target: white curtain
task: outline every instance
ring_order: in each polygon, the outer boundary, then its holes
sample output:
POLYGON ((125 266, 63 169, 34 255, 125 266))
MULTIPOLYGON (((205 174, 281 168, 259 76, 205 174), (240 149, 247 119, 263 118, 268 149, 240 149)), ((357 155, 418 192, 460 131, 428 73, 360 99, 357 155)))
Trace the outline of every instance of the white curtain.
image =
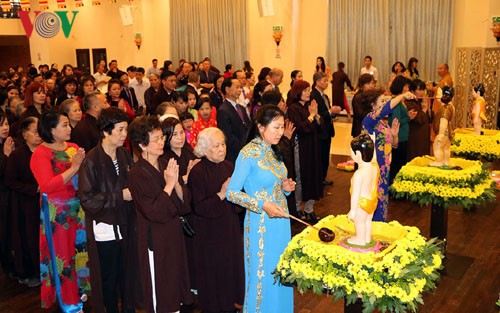
POLYGON ((381 85, 386 87, 391 73, 391 67, 396 61, 400 61, 406 66, 410 57, 416 57, 419 61, 418 69, 422 80, 437 80, 436 70, 439 63, 448 63, 450 59, 453 25, 453 0, 329 0, 329 18, 327 52, 328 59, 327 63, 331 65, 333 71, 336 67, 336 63, 341 61, 346 64, 346 70, 352 81, 356 82, 361 68, 364 64, 364 57, 369 54, 373 59, 372 64, 378 69, 381 85))
POLYGON ((246 36, 246 18, 247 6, 245 0, 170 0, 171 59, 176 64, 181 59, 200 62, 204 57, 210 57, 213 65, 223 71, 226 64, 243 64, 247 57, 246 36))

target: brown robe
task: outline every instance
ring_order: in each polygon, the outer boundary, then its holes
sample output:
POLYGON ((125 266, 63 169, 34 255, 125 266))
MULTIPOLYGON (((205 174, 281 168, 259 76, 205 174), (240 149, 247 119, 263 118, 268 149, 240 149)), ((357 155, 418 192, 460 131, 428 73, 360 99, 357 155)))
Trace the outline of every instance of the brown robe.
POLYGON ((287 113, 289 118, 294 124, 296 128, 295 133, 298 137, 299 149, 300 174, 302 183, 302 201, 315 200, 319 200, 323 195, 323 190, 321 172, 321 161, 319 151, 319 145, 318 136, 320 131, 320 127, 314 119, 312 123, 308 119, 309 113, 308 109, 309 103, 307 103, 303 106, 300 102, 294 102, 288 109, 287 113))
POLYGON ((221 200, 217 194, 226 180, 232 175, 234 168, 233 164, 228 161, 213 163, 204 157, 192 170, 190 174, 189 185, 193 198, 192 205, 195 216, 196 235, 194 236, 196 269, 199 307, 204 311, 214 312, 233 311, 235 303, 243 305, 244 295, 244 273, 243 238, 240 229, 238 215, 242 208, 226 200, 221 200))
POLYGON ((342 69, 332 74, 332 105, 339 106, 349 111, 349 108, 345 108, 344 101, 344 86, 346 83, 350 90, 354 89, 348 76, 342 69))
MULTIPOLYGON (((172 157, 176 160, 179 166, 179 176, 182 177, 186 175, 188 166, 191 160, 197 159, 192 147, 186 141, 182 148, 180 157, 174 152, 168 148, 164 149, 164 154, 160 158, 164 159, 167 163, 172 157)), ((192 237, 185 236, 184 239, 186 246, 187 259, 190 277, 190 289, 197 289, 196 283, 195 264, 194 242, 192 237)), ((193 214, 190 213, 182 217, 184 217, 196 232, 196 228, 194 226, 194 219, 193 214)), ((186 204, 189 206, 191 212, 191 203, 186 204)))
POLYGON ((127 181, 130 168, 133 162, 129 152, 123 147, 118 148, 116 152, 119 170, 119 175, 117 175, 112 159, 106 154, 101 144, 99 144, 87 153, 79 172, 79 194, 81 205, 85 212, 85 216, 90 272, 92 283, 92 305, 95 312, 105 312, 102 291, 100 261, 93 228, 93 219, 98 223, 103 222, 107 224, 119 226, 122 239, 120 243, 122 251, 123 267, 122 279, 123 283, 122 307, 130 309, 143 307, 142 290, 137 282, 141 279, 137 268, 138 264, 136 214, 133 201, 124 201, 122 189, 127 188, 127 181))
POLYGON ((411 160, 416 157, 430 154, 430 129, 431 117, 429 113, 426 113, 422 110, 421 101, 407 100, 405 102, 408 111, 412 110, 412 109, 417 111, 417 114, 414 119, 409 122, 408 155, 408 160, 411 160))
POLYGON ((26 145, 22 145, 11 153, 7 161, 5 176, 5 184, 11 191, 10 204, 12 235, 12 247, 14 251, 14 262, 16 274, 21 278, 26 278, 39 277, 39 239, 40 217, 40 197, 38 189, 38 184, 33 175, 29 165, 32 153, 31 149, 26 145))
POLYGON ((129 187, 136 205, 137 213, 138 239, 139 265, 147 312, 154 312, 152 286, 148 249, 154 251, 155 280, 156 302, 157 300, 156 312, 174 312, 180 310, 180 303, 189 304, 193 301, 189 286, 189 276, 183 232, 179 216, 189 213, 190 197, 186 187, 180 182, 183 187, 183 201, 177 196, 174 190, 170 196, 163 191, 165 182, 163 174, 167 164, 162 158, 158 160, 160 171, 156 170, 150 163, 141 157, 131 170, 129 174, 129 187))

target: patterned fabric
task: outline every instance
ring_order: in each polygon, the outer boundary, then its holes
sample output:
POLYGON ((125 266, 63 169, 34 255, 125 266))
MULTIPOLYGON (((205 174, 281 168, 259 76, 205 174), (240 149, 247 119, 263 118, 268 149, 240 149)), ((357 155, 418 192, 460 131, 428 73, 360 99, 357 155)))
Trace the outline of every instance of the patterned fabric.
POLYGON ((34 151, 31 161, 31 168, 36 179, 40 186, 41 193, 46 193, 48 200, 41 213, 40 226, 40 263, 41 295, 41 304, 42 308, 48 308, 57 300, 62 311, 66 313, 78 312, 82 307, 80 295, 90 290, 90 283, 84 213, 77 196, 77 174, 64 185, 61 174, 71 166, 72 158, 79 146, 69 143, 65 151, 56 151, 42 145, 34 151), (58 269, 55 277, 54 269, 58 269))
POLYGON ((287 204, 284 190, 282 188, 282 182, 287 176, 287 171, 282 161, 276 160, 270 145, 260 138, 256 138, 242 149, 236 161, 234 173, 229 184, 227 194, 228 200, 242 206, 248 210, 245 221, 244 229, 245 273, 246 292, 243 311, 248 313, 261 312, 272 312, 289 313, 293 312, 293 288, 274 284, 274 279, 272 273, 275 269, 281 255, 291 238, 290 221, 284 218, 271 218, 261 209, 266 200, 287 209, 287 204))
POLYGON ((375 133, 375 146, 377 161, 380 171, 380 175, 378 187, 378 201, 377 208, 373 216, 373 221, 386 221, 389 196, 388 192, 389 182, 390 166, 392 158, 392 147, 393 139, 390 127, 387 122, 382 119, 392 113, 392 109, 390 107, 390 101, 376 110, 371 112, 364 118, 362 123, 363 127, 363 132, 371 134, 375 133))
POLYGON ((188 141, 193 148, 196 146, 197 142, 197 138, 200 132, 206 128, 213 127, 217 127, 217 121, 216 119, 208 118, 210 119, 206 122, 203 118, 199 117, 199 119, 194 122, 192 126, 190 137, 190 140, 188 141))

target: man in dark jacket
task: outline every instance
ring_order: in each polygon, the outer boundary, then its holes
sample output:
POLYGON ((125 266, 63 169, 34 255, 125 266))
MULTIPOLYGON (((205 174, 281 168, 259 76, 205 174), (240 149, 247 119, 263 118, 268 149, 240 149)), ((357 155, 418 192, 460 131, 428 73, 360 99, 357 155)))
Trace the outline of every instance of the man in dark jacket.
POLYGON ((324 93, 328 86, 328 78, 326 73, 322 72, 316 72, 313 77, 313 89, 311 93, 311 101, 316 100, 318 107, 318 113, 322 118, 324 122, 319 135, 319 140, 321 164, 322 171, 323 185, 333 185, 333 182, 326 180, 330 157, 331 138, 335 136, 335 131, 332 116, 339 113, 341 111, 341 107, 336 105, 332 106, 328 96, 324 93))

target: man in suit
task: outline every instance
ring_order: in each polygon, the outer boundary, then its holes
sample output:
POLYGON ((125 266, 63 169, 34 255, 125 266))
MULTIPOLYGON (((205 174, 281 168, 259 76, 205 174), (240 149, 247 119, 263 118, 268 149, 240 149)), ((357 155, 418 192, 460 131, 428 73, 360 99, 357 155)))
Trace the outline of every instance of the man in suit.
POLYGON ((271 85, 272 86, 272 90, 277 91, 281 93, 281 92, 278 86, 280 85, 283 80, 283 75, 284 75, 282 70, 278 68, 272 68, 268 75, 269 77, 268 81, 271 85))
POLYGON ((224 132, 226 139, 226 144, 227 150, 226 159, 234 163, 235 162, 239 152, 246 142, 248 130, 250 126, 250 122, 247 114, 244 108, 236 102, 241 92, 241 87, 239 81, 233 78, 226 78, 222 84, 221 89, 225 97, 224 101, 217 112, 217 126, 224 132))
POLYGON ((69 141, 76 143, 80 147, 84 148, 87 153, 98 144, 101 139, 101 134, 97 124, 97 120, 100 114, 101 110, 109 107, 109 104, 105 100, 104 94, 93 93, 88 95, 83 98, 83 108, 86 114, 85 118, 80 121, 71 133, 71 140, 69 141))
POLYGON ((216 71, 211 70, 211 62, 210 58, 206 57, 202 62, 202 70, 199 71, 200 77, 200 86, 204 89, 210 90, 214 87, 218 75, 216 71))
POLYGON ((127 73, 123 73, 121 77, 120 76, 120 80, 122 84, 122 90, 120 94, 120 98, 122 98, 126 100, 134 111, 137 111, 138 107, 138 101, 134 89, 129 87, 129 81, 130 83, 129 77, 127 73))
POLYGON ((200 77, 199 72, 194 71, 188 74, 188 83, 186 86, 185 91, 191 90, 196 95, 196 99, 198 102, 199 98, 200 90, 199 91, 200 81, 200 77))
POLYGON ((172 102, 172 94, 176 87, 176 77, 174 72, 166 71, 161 74, 161 83, 158 92, 154 95, 151 108, 151 112, 156 112, 156 108, 163 102, 172 102))
POLYGON ((331 138, 335 136, 335 133, 332 116, 341 112, 341 107, 336 105, 332 106, 329 98, 325 93, 329 83, 327 74, 323 72, 316 72, 313 77, 313 89, 311 92, 311 101, 315 100, 318 105, 318 113, 322 118, 324 123, 319 134, 319 140, 322 175, 323 181, 323 185, 333 185, 333 181, 327 181, 326 179, 330 158, 331 138))

